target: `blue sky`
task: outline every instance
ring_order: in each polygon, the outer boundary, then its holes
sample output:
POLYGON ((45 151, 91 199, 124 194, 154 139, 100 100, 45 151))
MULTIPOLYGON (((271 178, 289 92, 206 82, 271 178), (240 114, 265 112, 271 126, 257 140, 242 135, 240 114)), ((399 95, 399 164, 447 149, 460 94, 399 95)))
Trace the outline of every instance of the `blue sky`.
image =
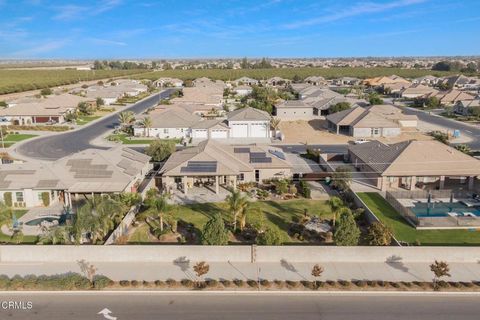
POLYGON ((470 0, 267 0, 170 0, 152 1, 148 0, 58 1, 30 0, 0 0, 0 58, 68 58, 72 59, 109 58, 181 58, 210 57, 313 57, 467 55, 480 55, 480 0, 470 0))

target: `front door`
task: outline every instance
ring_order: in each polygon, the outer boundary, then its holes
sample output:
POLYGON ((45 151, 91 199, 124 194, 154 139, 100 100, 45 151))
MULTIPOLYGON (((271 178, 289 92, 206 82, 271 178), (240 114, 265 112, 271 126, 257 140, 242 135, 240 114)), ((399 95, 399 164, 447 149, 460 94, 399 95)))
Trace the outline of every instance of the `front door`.
POLYGON ((258 182, 260 181, 260 174, 259 170, 255 170, 255 181, 258 182))

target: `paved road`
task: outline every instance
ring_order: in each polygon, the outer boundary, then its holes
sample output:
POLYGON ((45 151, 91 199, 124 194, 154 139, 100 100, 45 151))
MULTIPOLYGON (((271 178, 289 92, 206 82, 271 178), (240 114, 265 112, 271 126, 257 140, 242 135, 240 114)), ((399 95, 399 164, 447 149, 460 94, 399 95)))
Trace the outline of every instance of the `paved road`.
POLYGON ((211 294, 205 293, 193 295, 189 294, 177 294, 173 293, 127 293, 123 294, 115 293, 73 294, 64 295, 60 294, 0 294, 0 301, 30 301, 34 304, 32 310, 5 310, 0 307, 0 319, 30 319, 69 320, 106 319, 97 313, 107 307, 111 312, 110 316, 120 320, 133 319, 138 320, 149 319, 193 319, 197 320, 206 319, 242 319, 273 319, 277 320, 308 319, 322 320, 339 319, 371 320, 382 319, 418 319, 427 320, 460 319, 479 319, 480 307, 477 296, 443 296, 367 295, 355 295, 317 294, 267 295, 211 294))
MULTIPOLYGON (((73 153, 92 147, 90 141, 104 134, 119 124, 117 113, 103 118, 97 122, 75 131, 65 133, 41 138, 29 141, 19 146, 16 150, 19 154, 30 158, 34 158, 44 160, 55 160, 73 153)), ((128 107, 125 111, 132 111, 137 114, 142 112, 149 108, 157 104, 160 99, 164 99, 168 97, 173 89, 168 89, 161 92, 128 107)))

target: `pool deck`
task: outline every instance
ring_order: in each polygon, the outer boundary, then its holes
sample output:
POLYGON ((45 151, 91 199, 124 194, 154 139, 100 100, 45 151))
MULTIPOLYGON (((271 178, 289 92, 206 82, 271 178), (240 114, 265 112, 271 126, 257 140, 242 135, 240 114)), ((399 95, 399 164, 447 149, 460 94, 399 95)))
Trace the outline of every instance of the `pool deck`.
MULTIPOLYGON (((21 232, 25 235, 30 235, 37 236, 43 233, 42 229, 40 225, 32 226, 27 225, 26 222, 39 218, 47 216, 60 216, 63 212, 63 204, 58 203, 48 207, 36 207, 29 209, 27 213, 18 219, 19 222, 23 224, 21 232)), ((1 229, 2 233, 8 235, 12 235, 14 232, 5 225, 3 225, 1 229)))

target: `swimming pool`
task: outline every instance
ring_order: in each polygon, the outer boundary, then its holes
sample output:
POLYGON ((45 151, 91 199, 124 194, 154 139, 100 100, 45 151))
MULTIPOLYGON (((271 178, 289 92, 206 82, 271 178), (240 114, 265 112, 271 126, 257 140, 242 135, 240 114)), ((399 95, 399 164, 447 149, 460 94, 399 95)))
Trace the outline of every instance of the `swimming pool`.
POLYGON ((51 222, 60 220, 58 219, 60 218, 50 217, 41 217, 43 218, 39 218, 35 219, 25 222, 26 225, 33 226, 39 225, 44 221, 51 222))
POLYGON ((444 217, 449 215, 449 213, 455 213, 461 216, 466 215, 468 212, 476 216, 480 216, 480 209, 473 207, 469 207, 459 202, 450 203, 440 202, 433 202, 429 204, 424 202, 418 202, 413 205, 415 206, 410 208, 417 217, 444 217))

